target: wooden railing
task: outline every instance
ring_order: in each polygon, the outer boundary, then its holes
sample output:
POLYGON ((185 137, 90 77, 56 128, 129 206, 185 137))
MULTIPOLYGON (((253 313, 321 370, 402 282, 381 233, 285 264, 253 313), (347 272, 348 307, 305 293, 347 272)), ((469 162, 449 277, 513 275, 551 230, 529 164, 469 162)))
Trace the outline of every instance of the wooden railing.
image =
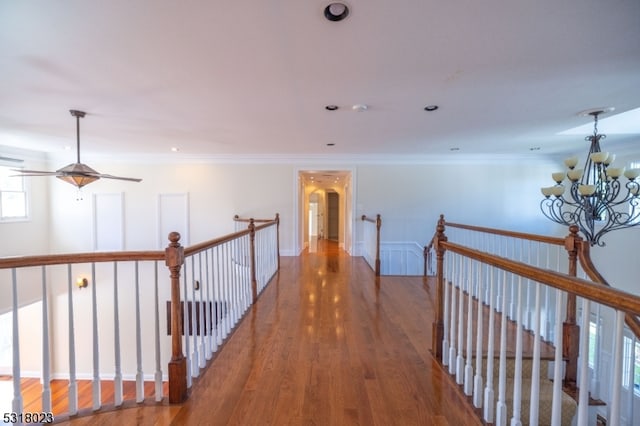
POLYGON ((20 380, 23 376, 21 363, 30 362, 35 348, 40 346, 41 358, 36 365, 24 366, 28 375, 38 371, 42 384, 40 409, 44 412, 52 411, 51 381, 56 377, 68 380, 68 413, 55 413, 72 416, 78 413, 78 377, 91 379, 92 383, 92 411, 102 408, 101 381, 112 379, 114 384, 114 407, 123 404, 123 380, 136 380, 136 402, 144 402, 144 381, 152 377, 155 384, 155 401, 163 401, 163 381, 168 380, 169 403, 183 402, 194 377, 198 377, 209 360, 279 268, 278 238, 278 215, 276 219, 256 225, 251 219, 247 229, 185 248, 180 245, 180 235, 174 231, 169 236, 169 244, 164 251, 137 251, 69 254, 0 258, 0 291, 12 316, 13 352, 12 372, 13 380, 12 411, 19 413, 24 411, 20 380), (39 343, 29 339, 29 351, 22 351, 20 346, 36 318, 23 318, 19 308, 35 300, 40 304, 41 325, 35 327, 42 335, 39 343), (162 307, 166 306, 166 336, 162 332, 162 307), (159 273, 160 261, 168 267, 169 274, 159 273), (169 363, 165 373, 162 369, 163 359, 169 363), (68 331, 60 330, 65 317, 68 331))
MULTIPOLYGON (((610 311, 615 319, 614 349, 611 371, 601 372, 609 382, 610 391, 606 399, 610 407, 610 424, 619 424, 620 418, 623 349, 622 342, 623 322, 637 317, 640 312, 640 297, 601 285, 593 285, 594 276, 599 276, 588 261, 587 246, 577 234, 577 229, 571 229, 567 238, 561 239, 448 223, 441 215, 432 244, 436 257, 436 320, 433 325, 432 351, 457 377, 478 408, 484 406, 485 421, 503 425, 506 420, 504 373, 506 346, 505 322, 508 317, 517 324, 517 339, 508 347, 516 349, 516 369, 522 369, 522 330, 528 328, 535 337, 534 350, 534 368, 540 369, 539 354, 536 361, 535 348, 544 340, 550 340, 555 346, 555 357, 552 424, 560 424, 560 411, 563 378, 561 368, 566 363, 563 383, 589 389, 588 364, 589 327, 578 327, 576 320, 576 298, 581 298, 582 324, 589 324, 592 306, 599 306, 610 311), (492 244, 476 237, 469 237, 463 242, 452 242, 450 232, 456 229, 489 234, 492 244), (494 405, 493 372, 488 370, 493 367, 493 353, 500 353, 499 401, 494 405), (487 306, 489 311, 488 325, 480 313, 483 309, 477 308, 476 331, 472 326, 473 309, 471 302, 472 297, 477 301, 477 306, 487 306), (555 334, 543 335, 542 312, 548 320, 552 312, 555 334), (550 268, 551 247, 557 247, 556 268, 566 267, 567 274, 550 268), (495 340, 494 319, 498 317, 502 320, 499 347, 495 340), (474 335, 476 339, 476 378, 473 374, 471 345, 474 335), (484 401, 474 380, 482 382, 483 370, 487 384, 484 401), (590 280, 577 278, 577 260, 590 280), (469 299, 468 312, 463 313, 463 295, 469 299), (566 265, 562 263, 560 253, 564 249, 568 253, 566 265), (483 367, 482 354, 489 354, 483 367), (525 241, 519 245, 507 241, 525 241), (463 318, 467 319, 467 326, 463 327, 463 318), (578 366, 579 353, 583 355, 578 366), (509 308, 509 300, 514 308, 509 308)), ((579 393, 578 424, 587 424, 589 401, 589 391, 579 393)), ((522 391, 522 382, 514 384, 513 420, 519 421, 522 391)), ((537 406, 540 391, 533 381, 531 391, 531 406, 537 406)), ((536 410, 532 408, 530 422, 537 424, 536 410)))
POLYGON ((375 227, 375 238, 369 227, 365 227, 364 240, 365 259, 374 270, 376 276, 380 276, 381 272, 380 249, 380 232, 382 224, 381 214, 377 214, 375 219, 362 215, 360 220, 373 224, 375 227))

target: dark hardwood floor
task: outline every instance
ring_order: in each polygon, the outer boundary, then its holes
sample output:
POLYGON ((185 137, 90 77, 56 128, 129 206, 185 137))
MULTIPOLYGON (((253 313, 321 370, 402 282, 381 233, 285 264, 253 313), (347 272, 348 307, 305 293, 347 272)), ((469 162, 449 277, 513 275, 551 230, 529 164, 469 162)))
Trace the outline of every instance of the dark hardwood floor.
POLYGON ((430 349, 433 308, 431 290, 420 277, 376 277, 362 258, 348 256, 333 243, 321 240, 317 252, 282 258, 281 269, 219 352, 210 367, 195 381, 188 400, 178 405, 148 403, 71 419, 73 425, 146 424, 155 425, 482 425, 459 389, 431 355, 430 349))

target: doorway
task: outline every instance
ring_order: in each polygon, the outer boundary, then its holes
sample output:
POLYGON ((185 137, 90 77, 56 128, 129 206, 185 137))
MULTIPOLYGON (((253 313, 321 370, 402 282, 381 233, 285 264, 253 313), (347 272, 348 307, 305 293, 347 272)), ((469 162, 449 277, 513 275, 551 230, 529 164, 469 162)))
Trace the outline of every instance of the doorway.
POLYGON ((303 249, 317 247, 318 242, 324 240, 335 242, 339 248, 351 255, 353 249, 352 245, 354 228, 353 197, 353 183, 354 175, 352 170, 296 170, 298 186, 296 190, 296 216, 295 237, 297 254, 301 253, 303 249))

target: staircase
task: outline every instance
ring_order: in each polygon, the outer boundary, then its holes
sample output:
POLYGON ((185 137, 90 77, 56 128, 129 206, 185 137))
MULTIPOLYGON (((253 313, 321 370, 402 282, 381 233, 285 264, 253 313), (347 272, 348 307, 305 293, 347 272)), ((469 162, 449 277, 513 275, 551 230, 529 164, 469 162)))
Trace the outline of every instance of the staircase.
MULTIPOLYGON (((549 371, 553 373, 553 365, 549 366, 552 360, 541 360, 539 378, 539 403, 537 409, 538 411, 539 425, 551 425, 553 389, 553 382, 549 377, 549 371)), ((523 396, 521 400, 520 415, 522 425, 528 425, 529 423, 531 405, 529 396, 533 380, 532 374, 533 368, 533 360, 525 357, 522 361, 522 368, 521 387, 523 396)), ((515 368, 515 358, 507 358, 506 369, 506 389, 505 393, 506 419, 508 425, 513 416, 514 398, 515 368)), ((577 402, 567 393, 563 392, 562 396, 561 419, 561 425, 571 425, 577 408, 577 402)), ((494 388, 497 392, 499 388, 498 376, 494 375, 494 388)), ((486 377, 486 359, 483 363, 483 377, 486 377)), ((499 366, 499 358, 494 358, 494 365, 499 366)))

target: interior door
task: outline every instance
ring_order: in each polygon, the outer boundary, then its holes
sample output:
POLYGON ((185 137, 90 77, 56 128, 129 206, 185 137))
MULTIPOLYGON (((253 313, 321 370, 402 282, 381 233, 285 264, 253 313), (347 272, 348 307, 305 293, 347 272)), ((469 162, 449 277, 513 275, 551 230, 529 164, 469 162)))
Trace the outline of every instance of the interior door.
POLYGON ((335 192, 328 192, 327 195, 327 239, 335 241, 339 241, 339 194, 335 192))

